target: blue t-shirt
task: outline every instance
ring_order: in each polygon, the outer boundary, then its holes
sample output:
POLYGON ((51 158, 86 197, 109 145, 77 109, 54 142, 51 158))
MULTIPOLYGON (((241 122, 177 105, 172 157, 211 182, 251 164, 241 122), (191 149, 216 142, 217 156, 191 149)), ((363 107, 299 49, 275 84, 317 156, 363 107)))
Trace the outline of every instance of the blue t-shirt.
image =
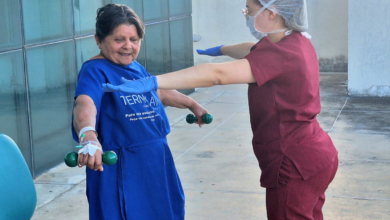
MULTIPOLYGON (((135 143, 156 138, 165 137, 170 131, 169 123, 163 106, 157 95, 156 91, 153 91, 141 94, 131 94, 119 92, 105 93, 102 89, 102 83, 109 83, 115 85, 121 84, 120 80, 122 77, 129 80, 135 80, 151 76, 137 61, 133 61, 129 66, 122 66, 111 62, 105 59, 94 59, 84 63, 80 71, 75 96, 75 98, 80 95, 87 95, 92 98, 97 110, 96 125, 96 130, 98 134, 98 138, 104 150, 112 150, 135 143)), ((72 125, 72 131, 74 140, 78 143, 78 137, 72 125)))
MULTIPOLYGON (((84 63, 79 74, 75 97, 84 94, 92 98, 97 110, 96 129, 103 151, 112 150, 118 155, 118 161, 114 165, 108 166, 104 165, 104 172, 86 169, 87 183, 87 196, 89 204, 89 212, 90 218, 95 220, 106 219, 184 219, 184 194, 166 138, 170 130, 169 123, 164 108, 157 95, 156 90, 138 95, 118 92, 110 93, 104 93, 102 89, 102 83, 110 83, 118 86, 122 77, 131 80, 139 79, 151 76, 136 60, 127 66, 117 65, 105 59, 94 59, 84 63)), ((72 125, 72 131, 74 140, 78 141, 78 137, 72 125)))

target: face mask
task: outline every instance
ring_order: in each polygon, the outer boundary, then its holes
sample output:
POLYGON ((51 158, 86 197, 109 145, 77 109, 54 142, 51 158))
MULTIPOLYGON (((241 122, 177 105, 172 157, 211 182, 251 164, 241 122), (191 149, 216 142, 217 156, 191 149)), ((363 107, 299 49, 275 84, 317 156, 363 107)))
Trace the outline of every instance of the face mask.
POLYGON ((251 16, 247 15, 247 17, 246 24, 249 29, 251 33, 255 38, 259 40, 265 36, 267 35, 260 32, 258 32, 255 28, 255 23, 254 23, 255 21, 253 16, 251 16))

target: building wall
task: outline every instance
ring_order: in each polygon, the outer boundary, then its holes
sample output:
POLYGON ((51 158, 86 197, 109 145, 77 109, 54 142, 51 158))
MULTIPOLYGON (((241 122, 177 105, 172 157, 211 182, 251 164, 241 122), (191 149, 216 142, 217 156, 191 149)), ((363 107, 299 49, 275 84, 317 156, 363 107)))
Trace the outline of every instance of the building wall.
POLYGON ((195 36, 199 36, 200 40, 194 43, 194 60, 195 64, 211 62, 221 62, 233 60, 225 56, 217 57, 201 56, 196 53, 195 49, 204 49, 216 46, 234 44, 251 41, 255 43, 255 40, 250 33, 246 26, 245 19, 240 9, 245 9, 245 0, 195 0, 192 1, 193 13, 193 32, 195 36))
POLYGON ((349 0, 349 61, 348 86, 349 94, 355 96, 390 96, 390 42, 389 38, 390 32, 390 0, 378 0, 373 4, 367 4, 367 1, 359 0, 349 0), (374 12, 375 16, 372 15, 374 12))
MULTIPOLYGON (((318 56, 321 71, 332 72, 347 72, 348 64, 348 0, 307 0, 309 24, 309 32, 312 36, 312 41, 318 56)), ((246 25, 245 20, 240 9, 245 8, 246 0, 232 0, 228 1, 214 0, 197 0, 192 2, 193 6, 193 28, 194 34, 200 36, 201 40, 194 43, 194 49, 198 48, 203 49, 220 45, 235 44, 250 41, 255 42, 246 25)), ((195 64, 210 62, 219 62, 231 60, 225 57, 215 57, 199 56, 194 50, 195 64)))
POLYGON ((108 3, 120 3, 132 7, 144 22, 146 27, 146 34, 137 61, 144 65, 150 73, 156 75, 188 67, 193 65, 192 22, 192 9, 191 0, 49 0, 1 0, 0 5, 0 66, 1 70, 0 85, 0 132, 9 136, 16 142, 25 158, 33 176, 37 175, 62 162, 65 154, 76 149, 71 133, 71 120, 73 105, 73 99, 77 78, 77 74, 83 62, 98 54, 99 50, 94 39, 96 10, 108 3))
POLYGON ((319 59, 320 71, 325 72, 348 72, 348 0, 307 0, 309 27, 309 32, 312 36, 312 42, 316 50, 319 59))

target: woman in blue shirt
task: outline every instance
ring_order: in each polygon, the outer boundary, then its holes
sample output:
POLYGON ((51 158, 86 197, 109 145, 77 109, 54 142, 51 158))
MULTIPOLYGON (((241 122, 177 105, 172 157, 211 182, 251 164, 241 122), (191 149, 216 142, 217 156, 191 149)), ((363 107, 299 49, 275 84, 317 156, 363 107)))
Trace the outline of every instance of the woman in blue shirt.
MULTIPOLYGON (((184 194, 166 138, 170 130, 169 123, 163 105, 190 109, 199 119, 207 111, 191 98, 180 93, 175 90, 156 90, 135 95, 124 93, 105 93, 101 88, 102 83, 119 84, 121 78, 137 80, 152 76, 136 60, 144 34, 144 25, 132 9, 124 5, 108 4, 97 11, 95 39, 100 50, 100 54, 85 62, 80 71, 76 90, 72 131, 74 139, 87 149, 96 153, 79 154, 79 166, 87 165, 87 196, 89 204, 90 219, 184 219, 184 194), (111 166, 102 165, 102 151, 113 150, 118 156, 118 162, 111 166)), ((199 126, 204 123, 200 119, 199 126)))

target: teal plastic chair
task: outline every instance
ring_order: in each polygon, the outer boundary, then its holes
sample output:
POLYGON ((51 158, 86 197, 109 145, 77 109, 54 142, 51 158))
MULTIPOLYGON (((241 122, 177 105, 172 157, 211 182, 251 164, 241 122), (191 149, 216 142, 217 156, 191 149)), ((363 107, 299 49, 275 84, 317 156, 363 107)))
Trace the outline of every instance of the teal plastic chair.
POLYGON ((30 220, 35 210, 37 199, 35 186, 31 174, 22 154, 14 141, 6 135, 0 133, 0 147, 1 151, 0 158, 0 220, 30 220))

